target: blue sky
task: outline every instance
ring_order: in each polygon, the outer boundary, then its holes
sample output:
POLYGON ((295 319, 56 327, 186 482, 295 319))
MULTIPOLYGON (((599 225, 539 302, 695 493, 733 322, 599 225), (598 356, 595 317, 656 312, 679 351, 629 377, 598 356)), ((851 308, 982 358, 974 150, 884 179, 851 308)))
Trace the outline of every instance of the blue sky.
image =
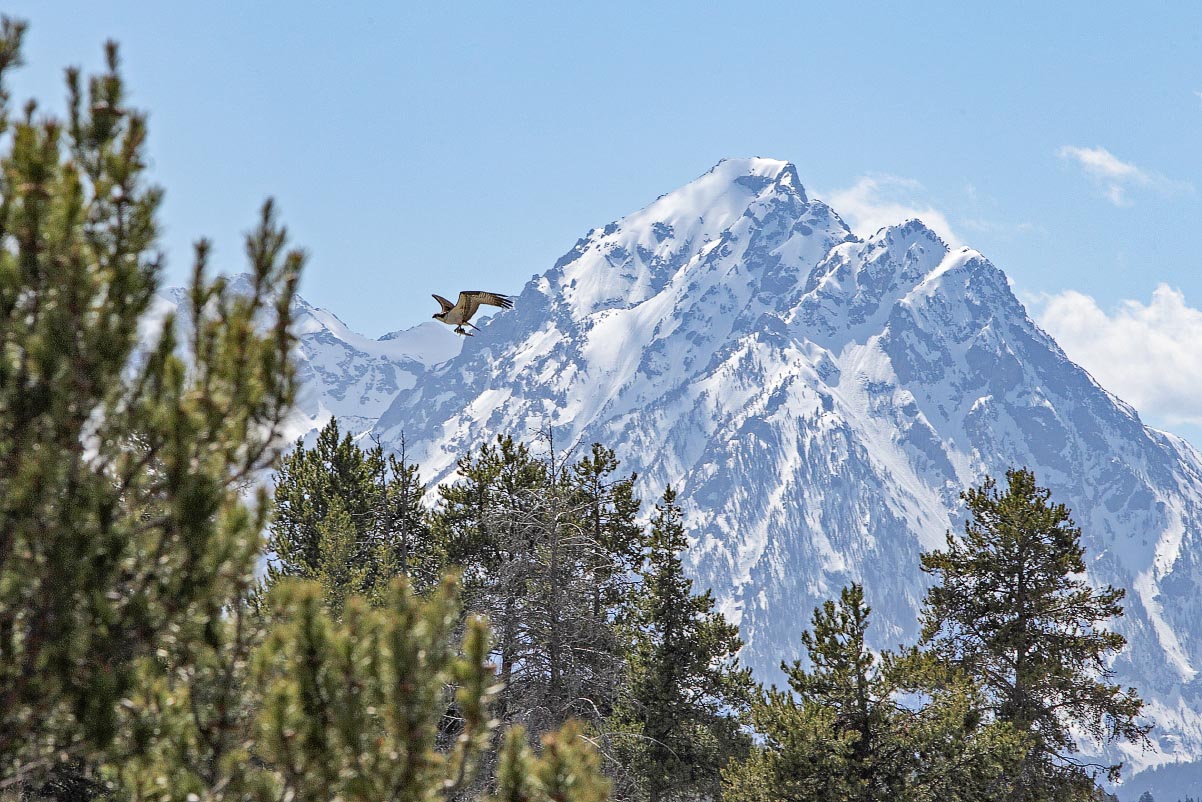
POLYGON ((163 215, 172 280, 183 280, 191 240, 211 236, 223 269, 241 269, 239 239, 264 196, 275 195, 296 240, 312 253, 302 293, 373 337, 429 318, 429 292, 449 294, 469 285, 515 293, 532 274, 543 272, 586 231, 629 212, 704 172, 723 156, 756 155, 793 160, 806 187, 862 229, 916 212, 956 241, 977 248, 1009 274, 1019 294, 1073 356, 1154 423, 1202 439, 1202 147, 1202 3, 1060 3, 464 3, 270 2, 148 3, 9 0, 6 10, 32 24, 15 95, 59 100, 63 65, 99 66, 103 39, 119 39, 135 104, 151 112, 152 174, 168 191, 163 215))

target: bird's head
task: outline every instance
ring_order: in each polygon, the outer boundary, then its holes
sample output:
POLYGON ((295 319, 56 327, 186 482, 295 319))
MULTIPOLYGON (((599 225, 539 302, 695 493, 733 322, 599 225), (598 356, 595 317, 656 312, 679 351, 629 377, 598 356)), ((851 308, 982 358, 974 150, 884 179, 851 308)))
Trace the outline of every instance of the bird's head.
POLYGON ((445 316, 445 313, 434 313, 432 316, 433 320, 434 319, 442 321, 445 316))

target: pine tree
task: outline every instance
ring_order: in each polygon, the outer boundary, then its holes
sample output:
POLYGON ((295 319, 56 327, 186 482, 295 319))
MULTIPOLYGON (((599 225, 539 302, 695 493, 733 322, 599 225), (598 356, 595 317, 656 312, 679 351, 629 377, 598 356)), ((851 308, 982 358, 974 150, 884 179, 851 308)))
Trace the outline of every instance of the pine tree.
POLYGON ((1107 625, 1122 613, 1123 590, 1111 587, 1093 588, 1082 576, 1085 566, 1079 532, 1064 505, 1050 502, 1050 491, 1037 486, 1032 471, 1008 470, 1006 490, 1000 490, 992 477, 962 495, 970 515, 962 539, 948 534, 946 550, 923 555, 922 568, 937 580, 926 598, 922 637, 937 654, 979 680, 986 692, 992 716, 1028 737, 1029 744, 1012 800, 1089 799, 1099 772, 1116 780, 1121 766, 1093 766, 1077 757, 1077 732, 1102 743, 1123 740, 1142 743, 1149 728, 1138 722, 1142 704, 1135 690, 1113 685, 1107 659, 1122 648, 1126 640, 1107 625))
POLYGON ((609 798, 609 784, 600 772, 598 754, 589 748, 579 725, 570 722, 559 731, 543 737, 541 753, 535 756, 529 746, 526 731, 517 725, 507 733, 502 748, 497 779, 497 790, 490 802, 559 802, 566 799, 575 802, 603 802, 609 798))
POLYGON ((888 671, 889 656, 879 660, 867 646, 866 637, 870 613, 860 585, 854 584, 842 591, 839 604, 828 601, 814 614, 812 631, 804 632, 801 638, 813 669, 806 672, 798 661, 787 672, 790 686, 799 697, 836 713, 837 735, 850 735, 844 776, 839 779, 853 790, 854 799, 883 800, 899 796, 905 785, 908 766, 904 760, 905 746, 891 736, 898 710, 891 698, 897 688, 888 671))
MULTIPOLYGON (((431 536, 429 514, 424 502, 426 491, 418 466, 408 461, 405 442, 402 435, 400 454, 388 454, 389 477, 379 476, 379 482, 383 492, 380 522, 381 535, 384 545, 384 574, 403 577, 420 593, 436 585, 441 574, 444 557, 440 547, 431 536)), ((378 441, 375 448, 383 450, 378 441)))
POLYGON ((264 638, 266 621, 244 601, 231 604, 220 621, 214 621, 205 641, 191 644, 186 660, 143 662, 125 702, 127 715, 116 741, 122 747, 112 751, 97 775, 104 781, 96 790, 110 790, 110 796, 137 802, 186 802, 199 799, 209 802, 274 798, 270 778, 262 772, 252 731, 254 719, 261 702, 251 678, 253 656, 264 638))
POLYGON ((488 662, 489 634, 481 618, 460 619, 454 583, 447 580, 421 599, 398 578, 381 601, 349 596, 336 617, 321 584, 290 579, 279 582, 262 602, 263 618, 248 615, 249 606, 236 607, 222 625, 223 645, 178 671, 156 674, 135 688, 132 701, 144 714, 126 737, 146 743, 107 769, 103 776, 131 802, 254 800, 470 800, 482 786, 496 788, 500 798, 547 802, 597 802, 607 798, 608 784, 598 769, 598 755, 577 727, 546 734, 540 756, 532 755, 521 727, 507 733, 499 761, 489 756, 490 735, 496 727, 490 703, 498 689, 494 667, 488 662), (478 773, 494 766, 496 775, 481 782, 478 773))
POLYGON ((275 513, 271 522, 268 548, 271 553, 266 583, 268 588, 286 577, 310 578, 325 586, 327 601, 336 612, 349 594, 381 598, 392 577, 405 576, 419 591, 433 587, 440 559, 429 532, 428 517, 422 501, 425 490, 416 467, 393 454, 386 457, 380 444, 364 451, 349 434, 342 434, 334 418, 322 428, 311 449, 300 442, 282 461, 275 478, 275 513))
POLYGON ((504 689, 497 705, 502 721, 525 721, 526 673, 537 669, 525 658, 529 644, 526 634, 535 534, 530 524, 534 516, 534 492, 547 483, 543 466, 531 456, 527 447, 506 436, 498 436, 495 444, 484 443, 477 455, 464 456, 458 463, 460 481, 439 488, 440 503, 432 522, 434 535, 447 554, 448 563, 463 573, 465 609, 487 616, 493 627, 500 679, 504 689))
POLYGON ((270 570, 273 581, 283 577, 315 578, 323 565, 321 526, 330 517, 344 516, 354 529, 353 544, 361 560, 372 559, 367 537, 358 535, 370 528, 375 490, 375 479, 382 466, 380 457, 363 452, 349 436, 341 433, 336 419, 331 419, 320 431, 312 448, 306 448, 303 441, 298 441, 292 451, 284 456, 275 475, 274 502, 275 508, 268 547, 276 555, 270 570))
POLYGON ((479 619, 468 623, 460 658, 452 635, 458 619, 453 585, 445 584, 428 602, 420 603, 400 580, 381 609, 371 610, 361 597, 349 600, 340 621, 330 616, 319 586, 285 583, 274 592, 282 623, 274 628, 256 658, 256 679, 262 701, 255 728, 256 752, 277 791, 273 797, 303 800, 355 799, 366 800, 391 799, 418 801, 450 798, 471 783, 477 758, 491 727, 487 706, 494 675, 487 661, 487 630, 479 619), (445 688, 456 686, 455 702, 462 724, 453 749, 444 753, 435 749, 447 704, 445 688))
POLYGON ((521 723, 534 739, 575 717, 598 723, 611 709, 623 671, 615 629, 616 610, 623 599, 637 551, 631 541, 639 532, 634 520, 639 505, 632 492, 633 479, 612 479, 618 463, 609 451, 597 445, 586 459, 573 463, 556 451, 548 432, 546 456, 536 456, 528 446, 502 435, 459 461, 459 482, 439 488, 440 502, 431 525, 451 564, 464 572, 466 609, 487 615, 497 634, 496 653, 503 687, 498 708, 503 721, 521 723))
POLYGON ((614 619, 630 585, 630 570, 639 558, 638 541, 640 530, 635 521, 639 503, 633 494, 633 477, 611 479, 619 464, 611 451, 595 443, 589 455, 573 464, 556 450, 552 431, 543 433, 548 449, 542 460, 546 482, 533 496, 533 518, 527 523, 532 536, 530 583, 531 601, 526 616, 530 663, 546 666, 530 685, 531 698, 543 699, 544 722, 528 719, 535 732, 558 726, 571 717, 597 724, 611 711, 624 670, 614 619))
MULTIPOLYGON (((185 313, 190 318, 185 342, 172 315, 154 329, 144 323, 162 270, 156 213, 163 193, 144 181, 146 116, 128 107, 115 44, 107 46, 107 70, 84 83, 78 70, 68 70, 68 112, 65 122, 41 115, 32 102, 19 118, 11 118, 5 91, 0 116, 5 148, 0 157, 0 461, 0 790, 22 784, 29 789, 63 763, 90 769, 107 758, 130 713, 119 703, 132 693, 148 662, 182 666, 196 645, 214 640, 224 608, 251 579, 266 508, 264 494, 248 506, 238 492, 268 464, 293 392, 289 309, 303 255, 285 248, 286 237, 269 203, 247 241, 251 278, 248 292, 233 293, 224 281, 206 279, 209 244, 199 243, 185 313), (150 347, 140 352, 139 332, 150 331, 150 347)), ((6 19, 0 29, 0 82, 18 59, 23 26, 6 19)))
POLYGON ((838 602, 828 601, 814 611, 811 630, 802 635, 807 661, 782 666, 788 678, 789 691, 773 689, 752 705, 750 721, 763 740, 749 759, 725 772, 727 801, 832 799, 860 802, 939 800, 946 802, 985 802, 1005 798, 1009 775, 1017 764, 1020 742, 1006 726, 981 725, 979 693, 964 677, 941 669, 926 656, 914 652, 874 654, 866 642, 871 610, 865 603, 861 585, 844 588, 838 602))
POLYGON ((642 794, 651 802, 718 796, 722 764, 745 746, 738 731, 736 715, 746 706, 751 687, 750 672, 739 667, 735 656, 742 645, 736 628, 715 611, 711 593, 693 594, 692 581, 685 576, 681 556, 688 544, 674 490, 668 487, 652 521, 638 591, 632 599, 625 626, 629 640, 630 688, 615 716, 617 742, 642 794))
POLYGON ((868 649, 865 638, 870 614, 861 586, 853 585, 843 590, 838 604, 829 600, 814 612, 811 629, 801 637, 811 668, 807 671, 800 660, 784 666, 792 694, 772 689, 752 709, 752 725, 765 736, 765 753, 757 761, 759 772, 733 772, 727 777, 728 795, 735 800, 751 798, 765 787, 777 798, 800 799, 808 798, 867 801, 902 799, 911 771, 909 744, 898 737, 903 712, 891 698, 899 689, 888 670, 890 658, 879 659, 868 649))
POLYGON ((592 586, 593 615, 600 620, 622 602, 629 589, 629 578, 641 561, 642 529, 636 521, 641 504, 634 492, 635 474, 622 477, 614 477, 620 464, 612 450, 599 443, 594 443, 589 454, 570 466, 568 480, 572 487, 573 500, 584 536, 582 561, 592 586))
POLYGON ((1012 795, 1014 779, 1026 750, 1026 739, 1006 723, 987 720, 983 713, 985 701, 981 688, 972 678, 933 659, 928 655, 912 649, 896 657, 890 670, 896 677, 901 691, 911 702, 902 708, 901 727, 896 738, 906 743, 913 762, 904 798, 918 802, 1002 802, 1012 795))
MULTIPOLYGON (((390 588, 387 603, 373 610, 360 597, 349 600, 340 621, 331 617, 319 586, 285 583, 273 593, 281 620, 257 655, 255 672, 262 703, 255 727, 255 753, 263 768, 253 786, 262 798, 318 802, 331 799, 424 801, 469 798, 495 723, 490 714, 490 700, 496 692, 494 667, 488 662, 489 635, 482 618, 468 618, 461 643, 453 636, 460 620, 453 583, 445 582, 422 602, 398 579, 390 588), (454 688, 453 707, 458 719, 453 742, 442 749, 449 688, 454 688)), ((491 786, 497 789, 497 799, 537 802, 601 802, 608 797, 608 784, 598 770, 598 756, 577 727, 570 725, 544 736, 540 755, 532 755, 521 727, 508 732, 491 786)))
POLYGON ((367 595, 372 588, 369 577, 374 572, 378 575, 381 571, 370 551, 366 557, 359 537, 361 529, 356 526, 342 499, 335 496, 329 499, 325 516, 316 523, 317 548, 316 552, 317 562, 308 577, 316 581, 321 588, 327 604, 337 615, 348 597, 367 595))

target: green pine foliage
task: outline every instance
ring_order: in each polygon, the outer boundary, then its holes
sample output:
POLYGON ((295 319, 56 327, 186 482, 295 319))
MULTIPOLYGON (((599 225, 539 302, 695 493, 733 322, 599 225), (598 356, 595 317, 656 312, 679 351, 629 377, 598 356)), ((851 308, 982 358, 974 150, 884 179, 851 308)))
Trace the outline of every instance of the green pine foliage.
POLYGON ((153 700, 155 716, 147 718, 143 748, 108 770, 109 784, 132 802, 215 800, 344 800, 358 802, 391 799, 426 802, 472 799, 480 786, 495 787, 506 798, 587 802, 605 799, 609 785, 598 769, 598 755, 577 728, 547 734, 541 754, 532 754, 520 729, 506 735, 506 743, 522 743, 493 760, 488 756, 496 724, 490 704, 498 689, 489 654, 489 631, 481 618, 462 620, 454 582, 445 581, 421 599, 399 578, 390 585, 383 601, 350 596, 338 616, 333 613, 324 587, 313 581, 283 580, 261 603, 266 619, 235 615, 228 620, 226 649, 211 653, 208 661, 191 667, 187 678, 161 676, 139 688, 139 699, 153 700), (496 778, 481 783, 480 767, 495 763, 496 778), (236 627, 264 625, 248 638, 238 639, 236 627))
POLYGON ((316 580, 325 590, 326 601, 336 613, 350 594, 383 600, 391 579, 401 575, 418 590, 431 589, 437 581, 441 558, 431 538, 427 511, 423 503, 425 492, 417 467, 394 455, 386 455, 378 444, 364 451, 349 434, 342 434, 334 418, 322 428, 311 448, 300 442, 283 458, 275 477, 275 512, 270 524, 268 548, 271 555, 265 584, 270 587, 287 577, 316 580))
POLYGON ((844 588, 838 602, 827 601, 813 613, 812 629, 802 635, 807 659, 782 666, 788 677, 789 691, 771 689, 752 705, 750 722, 764 740, 749 759, 725 772, 725 798, 734 802, 758 800, 854 800, 864 802, 895 800, 960 800, 977 802, 1004 799, 1020 752, 1020 741, 1006 727, 982 725, 976 688, 962 677, 950 676, 915 652, 874 654, 865 643, 870 614, 860 585, 844 588))
POLYGON ((262 771, 251 729, 260 703, 250 677, 255 654, 265 636, 264 622, 244 603, 233 603, 221 619, 213 622, 206 643, 194 644, 186 660, 145 661, 125 703, 127 717, 117 741, 121 745, 100 768, 98 774, 111 796, 137 802, 170 802, 200 799, 212 801, 272 798, 273 787, 262 771))
POLYGON ((458 461, 458 482, 439 487, 439 501, 430 526, 451 567, 463 572, 466 609, 488 616, 496 634, 494 650, 503 687, 497 709, 503 721, 522 724, 535 739, 575 717, 597 724, 609 714, 623 677, 623 659, 614 624, 629 587, 641 530, 635 521, 639 505, 632 491, 633 477, 616 478, 618 464, 611 451, 597 445, 580 461, 565 460, 552 446, 545 457, 536 456, 528 445, 503 435, 458 461))
POLYGON ((739 668, 736 656, 742 645, 737 630, 716 610, 710 593, 695 594, 680 559, 688 544, 675 492, 668 487, 652 521, 640 572, 641 582, 624 615, 623 626, 628 641, 629 687, 614 717, 614 742, 627 770, 636 780, 637 794, 651 802, 716 797, 720 790, 720 771, 728 759, 746 750, 746 739, 738 728, 736 714, 746 707, 752 685, 749 671, 739 668))
POLYGON ((1080 734, 1102 744, 1120 740, 1143 743, 1149 728, 1138 720, 1143 704, 1134 688, 1124 689, 1112 683, 1108 659, 1125 645, 1125 639, 1107 625, 1122 614, 1122 589, 1092 587, 1083 577, 1085 565, 1079 531, 1065 506, 1052 502, 1049 490, 1038 487, 1030 470, 1008 470, 1005 490, 991 478, 962 495, 970 515, 961 538, 948 534, 946 550, 924 554, 921 566, 936 579, 927 596, 923 618, 923 639, 941 659, 980 680, 991 716, 1027 737, 1029 744, 1011 800, 1051 800, 1088 798, 1100 773, 1117 780, 1121 766, 1095 766, 1077 757, 1080 734))
POLYGON ((448 555, 448 562, 463 572, 466 609, 489 618, 494 629, 496 657, 503 691, 497 708, 502 719, 539 728, 525 713, 542 703, 540 698, 530 705, 526 697, 537 695, 544 667, 524 658, 536 647, 526 635, 525 626, 531 601, 536 535, 531 524, 535 519, 535 496, 546 483, 544 466, 531 456, 528 448, 508 437, 498 437, 495 444, 484 444, 477 455, 464 456, 458 463, 460 480, 454 484, 439 488, 439 504, 432 521, 432 529, 448 555))
POLYGON ((610 798, 610 783, 601 775, 599 757, 596 751, 588 747, 582 727, 570 722, 559 731, 542 737, 540 753, 536 755, 529 746, 527 732, 518 724, 507 733, 503 743, 497 776, 497 791, 489 798, 491 802, 559 802, 566 799, 575 802, 602 802, 610 798))
POLYGON ((339 621, 330 614, 321 586, 285 583, 273 592, 282 623, 273 629, 256 657, 255 678, 262 701, 255 722, 256 753, 275 791, 274 797, 316 802, 333 799, 362 800, 396 799, 411 802, 451 798, 473 780, 474 765, 492 727, 486 708, 495 678, 488 662, 488 631, 481 620, 469 620, 460 651, 452 635, 459 617, 453 587, 446 583, 424 603, 416 599, 401 579, 396 581, 380 609, 371 609, 361 597, 349 600, 339 621), (456 687, 454 702, 460 719, 458 738, 447 752, 435 749, 448 701, 446 688, 456 687))
POLYGON ((389 454, 387 476, 377 477, 383 488, 383 515, 379 521, 384 549, 382 573, 387 576, 401 576, 421 593, 430 589, 440 581, 445 556, 431 535, 428 509, 425 502, 427 488, 421 479, 418 466, 408 461, 403 436, 400 454, 389 454))
POLYGON ((899 686, 912 703, 900 707, 903 731, 899 740, 906 742, 913 751, 905 798, 922 802, 940 800, 951 802, 1000 802, 1009 798, 1013 791, 1014 779, 1027 745, 1026 738, 1004 722, 991 721, 984 715, 985 701, 980 685, 974 678, 932 659, 929 655, 911 650, 897 657, 891 669, 898 677, 899 686), (921 705, 912 702, 916 696, 922 700, 921 705))
POLYGON ((599 621, 624 602, 631 586, 631 575, 642 561, 643 529, 636 521, 642 503, 633 491, 637 475, 617 476, 620 464, 612 450, 594 442, 588 455, 570 465, 567 474, 573 509, 582 535, 582 569, 588 578, 592 591, 592 613, 599 621))
MULTIPOLYGON (((184 339, 171 315, 154 329, 146 318, 162 267, 155 215, 163 193, 146 182, 146 117, 128 105, 115 45, 107 46, 107 71, 86 80, 69 69, 67 118, 45 116, 31 102, 18 117, 0 107, 4 149, 0 156, 0 543, 0 790, 38 782, 62 764, 89 767, 123 745, 114 742, 127 725, 125 703, 151 660, 168 667, 187 664, 199 646, 216 640, 222 609, 250 582, 267 509, 265 492, 248 505, 237 491, 271 462, 275 436, 293 398, 289 309, 303 254, 289 250, 270 203, 247 241, 251 291, 234 295, 223 280, 206 278, 209 244, 198 243, 184 339), (140 331, 152 340, 146 352, 138 352, 140 331)), ((17 61, 23 26, 6 19, 0 32, 0 80, 17 61)))

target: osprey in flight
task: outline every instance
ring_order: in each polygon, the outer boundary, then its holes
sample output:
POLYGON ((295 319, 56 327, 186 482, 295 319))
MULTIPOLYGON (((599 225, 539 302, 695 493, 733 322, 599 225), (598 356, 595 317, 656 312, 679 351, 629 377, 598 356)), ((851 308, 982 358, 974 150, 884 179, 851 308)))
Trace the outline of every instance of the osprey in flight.
POLYGON ((436 294, 431 295, 442 306, 442 312, 433 314, 433 318, 450 325, 456 326, 455 333, 470 336, 474 335, 464 329, 464 325, 479 330, 470 320, 482 304, 497 306, 503 309, 512 309, 513 303, 508 297, 491 292, 479 291, 462 291, 459 295, 457 303, 452 304, 449 300, 436 294))

